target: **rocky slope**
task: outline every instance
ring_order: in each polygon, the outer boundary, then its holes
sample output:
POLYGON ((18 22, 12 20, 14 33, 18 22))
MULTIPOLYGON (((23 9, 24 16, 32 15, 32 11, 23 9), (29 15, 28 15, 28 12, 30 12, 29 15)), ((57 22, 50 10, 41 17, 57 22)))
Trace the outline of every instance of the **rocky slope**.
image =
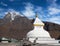
POLYGON ((54 23, 48 22, 44 22, 45 24, 44 29, 48 31, 50 33, 51 37, 58 39, 60 39, 60 25, 54 23))
POLYGON ((7 14, 2 20, 1 18, 0 25, 0 37, 12 38, 20 40, 21 39, 27 36, 25 35, 31 30, 34 28, 33 25, 33 21, 28 19, 29 18, 19 16, 15 16, 14 20, 9 19, 11 18, 10 15, 11 14, 7 14), (2 25, 1 26, 1 24, 2 24, 2 25))
MULTIPOLYGON (((19 40, 25 37, 26 37, 26 35, 29 31, 34 29, 33 22, 34 22, 34 18, 33 20, 29 20, 28 18, 20 16, 21 15, 16 15, 14 19, 15 20, 11 20, 11 14, 9 13, 2 19, 0 19, 0 37, 14 38, 19 40)), ((49 32, 51 37, 53 37, 57 39, 60 39, 60 25, 54 23, 48 22, 44 22, 45 24, 44 29, 49 32)))

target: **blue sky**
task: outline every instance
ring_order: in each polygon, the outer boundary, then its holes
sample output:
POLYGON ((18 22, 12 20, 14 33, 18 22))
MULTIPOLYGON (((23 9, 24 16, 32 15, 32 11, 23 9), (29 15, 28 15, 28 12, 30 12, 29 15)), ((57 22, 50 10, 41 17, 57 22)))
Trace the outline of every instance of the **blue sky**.
POLYGON ((60 24, 60 0, 0 0, 0 18, 3 18, 4 17, 6 12, 11 11, 13 11, 21 13, 27 17, 30 18, 35 18, 36 13, 38 13, 38 17, 43 21, 46 21, 55 23, 60 24))

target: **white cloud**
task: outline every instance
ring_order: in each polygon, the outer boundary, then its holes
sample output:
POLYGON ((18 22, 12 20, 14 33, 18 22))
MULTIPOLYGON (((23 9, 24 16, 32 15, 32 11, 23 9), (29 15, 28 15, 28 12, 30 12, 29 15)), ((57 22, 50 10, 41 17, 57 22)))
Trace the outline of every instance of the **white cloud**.
POLYGON ((60 13, 60 9, 53 7, 51 7, 47 10, 49 10, 49 14, 52 15, 60 13))
POLYGON ((5 14, 4 15, 5 9, 1 8, 0 9, 0 18, 2 15, 2 18, 5 14))
POLYGON ((48 17, 44 20, 46 21, 55 23, 60 24, 60 14, 59 16, 60 12, 60 6, 58 6, 56 2, 58 0, 47 0, 50 4, 48 7, 48 14, 50 17, 48 19, 48 17))
POLYGON ((0 11, 3 11, 2 7, 1 9, 0 7, 0 11))
POLYGON ((4 13, 7 14, 9 11, 11 14, 16 13, 16 15, 24 16, 20 13, 20 12, 13 9, 8 9, 8 11, 4 13))
POLYGON ((55 5, 54 6, 58 5, 56 3, 57 0, 47 0, 47 1, 51 6, 55 5))
POLYGON ((55 23, 60 24, 60 16, 54 16, 56 17, 46 18, 45 22, 46 21, 55 23))
POLYGON ((7 9, 1 8, 0 7, 0 12, 2 12, 6 10, 7 9))
POLYGON ((35 10, 37 12, 42 12, 43 14, 43 8, 39 6, 37 6, 35 10))
POLYGON ((8 6, 6 3, 2 2, 1 1, 1 5, 6 6, 8 6))
POLYGON ((36 13, 38 13, 38 15, 41 19, 42 18, 44 14, 43 15, 43 11, 42 7, 38 6, 37 5, 35 9, 34 6, 34 5, 30 3, 24 3, 26 4, 25 9, 26 10, 22 11, 23 14, 30 19, 31 18, 35 18, 36 13))
POLYGON ((25 10, 21 12, 27 17, 30 17, 35 15, 34 10, 33 12, 34 6, 30 3, 26 3, 25 10))
POLYGON ((19 14, 19 12, 18 12, 13 9, 9 9, 8 12, 13 13, 19 14))
POLYGON ((50 15, 52 15, 60 13, 60 8, 59 10, 60 5, 59 7, 56 2, 58 0, 48 0, 48 3, 49 1, 51 5, 49 6, 48 7, 48 11, 50 15))
POLYGON ((35 10, 42 18, 44 15, 44 11, 42 7, 38 6, 35 8, 35 10))

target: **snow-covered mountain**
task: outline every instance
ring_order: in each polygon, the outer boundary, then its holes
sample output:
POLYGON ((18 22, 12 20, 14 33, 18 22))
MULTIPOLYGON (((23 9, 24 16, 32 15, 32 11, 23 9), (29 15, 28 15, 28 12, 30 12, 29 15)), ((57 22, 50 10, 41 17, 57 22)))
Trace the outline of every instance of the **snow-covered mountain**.
POLYGON ((13 21, 15 17, 18 16, 24 16, 18 12, 14 11, 11 12, 6 12, 5 15, 4 19, 12 21, 12 19, 13 21))

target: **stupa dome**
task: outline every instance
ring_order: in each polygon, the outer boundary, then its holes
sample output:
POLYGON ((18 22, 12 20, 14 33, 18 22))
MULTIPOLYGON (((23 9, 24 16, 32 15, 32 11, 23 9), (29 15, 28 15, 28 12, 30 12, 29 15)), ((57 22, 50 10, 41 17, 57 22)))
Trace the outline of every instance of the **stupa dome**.
POLYGON ((34 23, 34 29, 31 31, 27 33, 27 37, 50 37, 49 33, 48 32, 44 30, 43 25, 44 27, 44 24, 37 16, 34 23))

